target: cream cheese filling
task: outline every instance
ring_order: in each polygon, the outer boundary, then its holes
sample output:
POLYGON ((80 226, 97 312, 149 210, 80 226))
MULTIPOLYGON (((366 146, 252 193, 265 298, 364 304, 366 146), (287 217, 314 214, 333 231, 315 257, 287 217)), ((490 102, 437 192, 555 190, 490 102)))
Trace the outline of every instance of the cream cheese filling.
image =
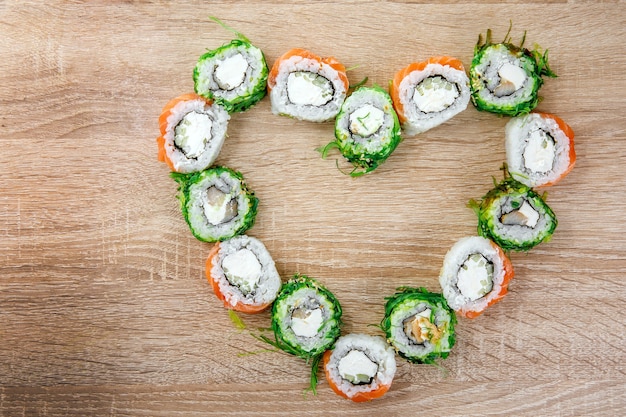
POLYGON ((297 71, 289 74, 287 80, 287 93, 290 102, 297 105, 310 105, 319 107, 325 104, 332 99, 334 90, 330 81, 324 77, 314 73, 302 71, 297 71))
POLYGON ((231 90, 239 86, 243 83, 249 64, 242 54, 237 54, 224 59, 217 61, 214 76, 215 80, 221 89, 226 90, 231 90))
POLYGON ((384 112, 380 109, 370 104, 366 104, 356 110, 350 114, 349 119, 350 123, 349 128, 352 133, 364 137, 369 137, 378 131, 384 122, 384 112))
POLYGON ((248 294, 254 291, 260 281, 262 268, 258 259, 254 253, 248 249, 244 248, 236 252, 225 256, 222 262, 222 268, 228 281, 233 285, 237 286, 243 294, 248 294))

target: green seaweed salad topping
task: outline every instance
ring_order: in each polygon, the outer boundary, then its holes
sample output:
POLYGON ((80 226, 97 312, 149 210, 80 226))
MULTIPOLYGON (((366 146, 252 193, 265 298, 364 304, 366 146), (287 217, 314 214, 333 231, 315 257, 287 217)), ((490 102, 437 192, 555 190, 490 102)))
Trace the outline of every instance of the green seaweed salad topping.
POLYGON ((185 220, 189 226, 192 233, 199 241, 212 242, 222 241, 243 233, 254 225, 256 217, 259 200, 247 186, 241 173, 226 167, 217 166, 203 171, 188 174, 172 172, 171 177, 179 183, 177 198, 179 199, 182 213, 185 220), (237 212, 230 222, 230 226, 225 229, 212 227, 205 216, 192 209, 193 205, 201 205, 198 194, 193 190, 208 184, 212 184, 221 177, 228 177, 239 185, 238 191, 235 186, 227 196, 237 201, 237 212), (239 207, 243 199, 246 207, 239 207))
POLYGON ((257 338, 285 352, 304 359, 312 365, 310 389, 314 392, 317 384, 317 371, 324 352, 331 347, 340 335, 342 309, 338 300, 331 292, 314 279, 305 275, 297 274, 284 284, 272 306, 271 323, 275 338, 274 341, 263 335, 257 338), (301 333, 294 323, 298 321, 308 321, 316 326, 308 333, 301 333))
POLYGON ((515 116, 528 113, 536 107, 540 99, 537 92, 543 83, 543 76, 558 77, 548 66, 548 49, 541 53, 541 48, 536 43, 532 51, 524 47, 526 32, 525 32, 519 45, 513 44, 510 35, 511 25, 503 41, 499 43, 492 42, 492 31, 488 29, 485 38, 480 34, 474 49, 474 55, 470 69, 470 85, 472 102, 478 110, 510 116, 515 116), (527 79, 522 87, 514 86, 509 82, 505 83, 494 84, 494 80, 500 77, 494 69, 489 70, 490 65, 511 64, 517 66, 523 70, 527 79), (491 60, 502 55, 506 57, 502 63, 491 62, 491 60))
POLYGON ((473 199, 468 202, 468 206, 474 210, 478 217, 478 234, 493 241, 506 251, 527 251, 539 244, 550 240, 558 224, 557 217, 545 201, 546 194, 540 195, 531 188, 510 177, 504 165, 505 178, 498 184, 494 178, 494 187, 478 201, 473 199))
POLYGON ((380 326, 385 333, 388 341, 394 348, 400 356, 413 363, 435 364, 437 358, 447 358, 456 341, 454 327, 457 321, 455 313, 448 305, 442 294, 429 292, 426 288, 399 287, 394 295, 386 298, 385 315, 380 326), (407 335, 407 328, 411 332, 417 330, 418 335, 407 335), (416 347, 420 344, 424 346, 420 349, 416 347), (401 337, 397 337, 399 333, 404 335, 401 337))
MULTIPOLYGON (((335 131, 335 140, 318 149, 324 160, 332 149, 338 149, 346 160, 352 164, 353 168, 349 175, 353 177, 358 177, 373 171, 385 161, 397 147, 402 140, 400 123, 389 94, 377 85, 370 87, 360 86, 344 103, 336 118, 335 131), (384 124, 368 137, 362 137, 352 132, 348 126, 351 115, 348 109, 349 104, 354 101, 361 100, 366 104, 373 100, 372 96, 384 104, 381 109, 385 118, 391 117, 392 122, 385 129, 384 124)), ((369 113, 367 113, 356 120, 365 126, 369 113)))
MULTIPOLYGON (((209 50, 199 58, 193 72, 194 89, 196 93, 206 98, 211 99, 224 107, 228 113, 241 112, 247 110, 266 96, 267 79, 269 72, 265 57, 262 51, 251 43, 247 37, 224 23, 216 17, 212 16, 209 18, 235 34, 237 38, 213 50, 209 50), (248 79, 248 85, 246 89, 236 94, 230 93, 230 91, 210 87, 211 80, 204 74, 205 66, 211 68, 213 72, 231 49, 238 50, 246 50, 250 52, 250 56, 257 55, 261 58, 258 62, 249 62, 248 64, 259 71, 258 76, 248 79)), ((241 85, 247 83, 245 78, 241 85)), ((241 87, 236 87, 236 92, 241 87)))

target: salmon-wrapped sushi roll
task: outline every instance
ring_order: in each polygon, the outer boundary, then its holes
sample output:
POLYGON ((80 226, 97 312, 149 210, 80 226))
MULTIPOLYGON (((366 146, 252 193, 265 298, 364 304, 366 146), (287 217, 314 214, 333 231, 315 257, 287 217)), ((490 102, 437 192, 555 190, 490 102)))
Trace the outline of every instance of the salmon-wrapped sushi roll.
POLYGON ((188 173, 201 171, 211 166, 218 156, 224 142, 230 117, 224 108, 210 100, 193 93, 182 95, 171 100, 165 106, 159 119, 160 135, 157 139, 158 149, 158 159, 168 165, 173 172, 188 173))
POLYGON ((262 242, 255 238, 245 235, 241 235, 225 241, 216 243, 209 254, 206 264, 206 276, 216 295, 223 302, 226 308, 246 313, 258 313, 268 308, 276 297, 281 285, 281 280, 271 256, 262 242))
POLYGON ((489 306, 499 301, 507 293, 509 281, 513 278, 514 272, 511 262, 502 249, 495 243, 485 238, 478 236, 464 238, 456 242, 445 256, 439 279, 443 294, 449 306, 460 315, 469 318, 477 317, 489 306))
POLYGON ((466 109, 470 99, 469 81, 464 68, 460 60, 448 56, 430 57, 427 61, 413 63, 396 73, 390 85, 390 93, 405 135, 412 136, 424 132, 449 120, 456 115, 466 109))
POLYGON ((510 175, 520 182, 530 187, 547 186, 555 184, 569 173, 574 166, 576 158, 574 147, 574 133, 570 126, 557 116, 546 113, 533 112, 529 114, 513 118, 508 122, 505 129, 507 162, 510 175))
POLYGON ((323 58, 307 50, 297 48, 289 51, 276 60, 270 71, 267 86, 270 97, 273 114, 285 115, 302 120, 320 122, 330 120, 337 115, 346 96, 349 84, 344 66, 333 57, 323 58))
POLYGON ((382 396, 389 390, 396 372, 395 352, 382 337, 362 334, 349 334, 339 338, 332 349, 325 352, 323 358, 324 369, 327 380, 330 386, 338 395, 356 402, 362 402, 369 401, 382 396))

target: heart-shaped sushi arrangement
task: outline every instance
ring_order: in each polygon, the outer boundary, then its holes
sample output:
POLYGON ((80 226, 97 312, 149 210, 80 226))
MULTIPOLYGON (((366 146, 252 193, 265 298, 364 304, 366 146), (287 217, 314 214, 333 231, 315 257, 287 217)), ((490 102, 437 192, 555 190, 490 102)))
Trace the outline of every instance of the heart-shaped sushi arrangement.
POLYGON ((503 298, 514 273, 507 251, 526 251, 550 239, 558 223, 553 211, 533 188, 555 184, 571 170, 576 160, 572 129, 557 116, 533 111, 538 102, 538 91, 545 76, 555 77, 547 63, 547 54, 512 43, 508 33, 502 42, 493 43, 489 29, 484 40, 480 35, 468 75, 460 60, 447 56, 432 57, 423 62, 412 63, 396 73, 387 91, 377 86, 351 88, 343 65, 333 57, 323 58, 305 49, 290 49, 269 68, 262 51, 241 34, 212 18, 238 36, 234 41, 201 55, 193 72, 195 93, 183 94, 166 104, 159 119, 158 159, 167 163, 179 185, 178 196, 184 218, 197 240, 214 243, 206 262, 206 276, 218 299, 231 311, 254 314, 271 308, 272 337, 258 336, 264 341, 311 364, 311 388, 315 392, 320 362, 330 386, 340 396, 359 402, 381 397, 390 387, 396 370, 396 354, 412 363, 433 363, 448 356, 455 343, 456 315, 474 319, 488 307, 503 298), (439 278, 441 294, 421 288, 400 287, 397 293, 386 298, 385 313, 379 324, 382 335, 350 334, 341 336, 342 308, 337 298, 317 280, 298 274, 283 283, 267 249, 259 239, 243 234, 254 225, 258 201, 238 171, 213 165, 223 145, 231 113, 246 111, 268 94, 274 114, 312 122, 335 121, 335 140, 320 149, 323 158, 336 148, 354 168, 350 175, 355 177, 372 172, 392 154, 404 136, 416 135, 438 126, 466 109, 470 101, 479 110, 511 117, 504 132, 507 158, 504 179, 479 200, 469 200, 478 217, 478 235, 459 239, 445 256, 439 278))

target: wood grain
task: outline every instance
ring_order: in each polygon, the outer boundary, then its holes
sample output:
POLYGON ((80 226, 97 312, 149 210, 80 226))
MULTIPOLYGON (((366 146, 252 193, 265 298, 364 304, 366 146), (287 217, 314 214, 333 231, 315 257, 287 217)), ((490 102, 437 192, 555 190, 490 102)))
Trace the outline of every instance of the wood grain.
MULTIPOLYGON (((0 269, 0 416, 109 415, 113 416, 282 415, 396 415, 412 410, 437 415, 603 415, 625 415, 626 370, 623 271, 626 266, 626 218, 620 201, 626 185, 626 123, 621 115, 626 111, 626 8, 623 2, 501 2, 343 1, 327 2, 61 1, 41 2, 0 0, 0 269), (353 404, 338 397, 321 380, 317 396, 302 394, 308 383, 307 365, 297 358, 271 351, 251 337, 269 324, 269 314, 242 317, 248 329, 236 330, 204 278, 204 260, 212 245, 194 240, 181 215, 167 168, 156 161, 157 116, 171 97, 193 90, 191 71, 199 55, 228 41, 232 35, 207 19, 216 15, 261 46, 270 63, 290 47, 304 47, 357 67, 348 74, 353 83, 368 75, 370 83, 385 86, 396 70, 431 55, 450 54, 469 64, 478 34, 492 27, 495 38, 504 36, 512 19, 514 39, 527 29, 527 41, 549 48, 551 65, 560 78, 546 80, 539 109, 559 114, 576 132, 577 167, 564 181, 549 190, 549 202, 560 222, 552 241, 524 254, 512 254, 516 275, 508 296, 477 319, 459 321, 457 346, 440 367, 409 364, 401 360, 392 390, 382 399, 368 404, 353 404)), ((504 160, 503 129, 507 120, 469 108, 448 123, 402 143, 390 159, 373 174, 354 180, 336 170, 334 157, 323 161, 314 149, 332 140, 333 124, 310 124, 272 115, 267 98, 251 110, 233 116, 219 163, 242 171, 261 201, 255 227, 249 232, 266 243, 284 280, 296 272, 315 276, 337 295, 344 309, 345 332, 377 333, 385 297, 404 284, 439 291, 437 277, 445 253, 458 238, 475 233, 476 219, 465 203, 486 193, 504 160)))

